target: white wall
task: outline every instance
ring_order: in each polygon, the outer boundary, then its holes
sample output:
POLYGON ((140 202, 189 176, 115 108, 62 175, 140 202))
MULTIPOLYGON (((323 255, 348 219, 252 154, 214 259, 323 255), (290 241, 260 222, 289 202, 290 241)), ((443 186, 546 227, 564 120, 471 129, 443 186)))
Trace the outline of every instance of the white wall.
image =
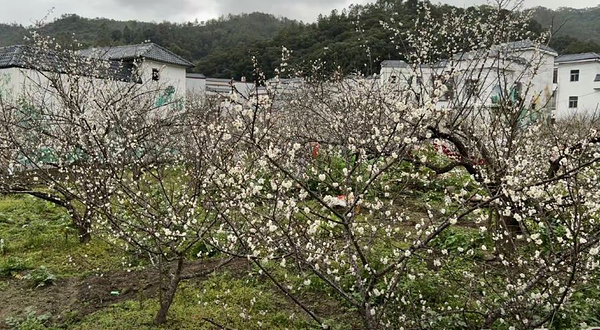
POLYGON ((594 78, 600 73, 600 62, 596 61, 583 61, 579 62, 557 63, 558 73, 558 79, 557 98, 555 114, 555 118, 566 118, 575 115, 589 115, 594 114, 597 109, 600 113, 600 82, 594 82, 594 78), (578 107, 575 109, 569 107, 569 96, 578 96, 578 107), (575 82, 570 82, 570 74, 571 70, 579 70, 579 81, 575 82))
POLYGON ((175 89, 175 95, 179 98, 185 99, 186 91, 186 70, 184 67, 167 64, 149 60, 145 60, 141 63, 140 68, 142 83, 147 85, 149 89, 155 89, 159 88, 163 89, 169 86, 173 86, 175 89), (160 77, 158 81, 152 81, 152 69, 159 69, 160 77))
MULTIPOLYGON (((185 101, 186 87, 186 70, 184 67, 166 64, 158 62, 146 60, 140 66, 140 70, 143 88, 147 90, 163 90, 171 85, 175 90, 173 100, 181 99, 185 101), (152 68, 158 69, 160 74, 159 81, 152 81, 152 68)), ((32 88, 37 84, 43 86, 47 83, 41 74, 33 70, 18 68, 5 68, 0 70, 0 90, 4 90, 5 93, 8 92, 14 96, 18 96, 25 91, 32 88)), ((95 82, 93 87, 104 86, 108 88, 113 86, 128 85, 133 82, 111 82, 105 83, 102 79, 92 78, 82 80, 86 81, 91 79, 95 82)), ((155 96, 158 98, 160 92, 155 96)))
POLYGON ((24 74, 22 69, 16 68, 4 68, 0 70, 0 90, 2 97, 10 96, 14 96, 20 93, 23 85, 26 81, 26 75, 24 74))
POLYGON ((185 81, 186 83, 186 93, 189 95, 201 95, 205 93, 206 87, 206 78, 186 77, 185 81))
POLYGON ((553 86, 552 81, 555 54, 543 51, 537 51, 532 49, 507 50, 499 56, 495 53, 490 54, 486 51, 475 53, 467 53, 459 58, 451 59, 443 65, 431 66, 414 66, 410 64, 406 67, 382 67, 380 74, 380 81, 387 89, 391 85, 395 85, 400 90, 411 90, 420 94, 425 102, 431 97, 433 88, 432 83, 432 77, 439 77, 451 71, 453 72, 453 79, 455 83, 454 100, 445 101, 443 95, 436 104, 437 108, 450 107, 454 104, 460 104, 468 99, 469 104, 476 106, 492 106, 492 96, 500 86, 504 89, 509 89, 517 82, 521 82, 523 86, 524 100, 527 107, 535 102, 536 109, 544 108, 543 112, 549 117, 553 86), (471 79, 476 80, 479 90, 475 96, 469 96, 466 92, 466 82, 471 79), (396 76, 396 83, 391 82, 391 76, 396 76), (411 85, 407 79, 413 76, 411 85), (417 83, 417 77, 421 78, 421 84, 417 83), (535 66, 538 70, 532 70, 535 66))

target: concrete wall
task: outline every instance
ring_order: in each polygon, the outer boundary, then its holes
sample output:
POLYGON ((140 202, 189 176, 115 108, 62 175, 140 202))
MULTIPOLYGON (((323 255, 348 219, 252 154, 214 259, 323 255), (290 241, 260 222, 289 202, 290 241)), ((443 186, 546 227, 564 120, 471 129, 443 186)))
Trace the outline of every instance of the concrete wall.
MULTIPOLYGON (((151 80, 152 67, 151 63, 143 73, 142 79, 145 83, 139 83, 104 79, 87 76, 70 76, 64 75, 60 78, 63 85, 62 89, 67 93, 75 95, 84 112, 82 115, 89 119, 101 117, 99 105, 111 102, 123 95, 135 96, 138 104, 145 104, 148 110, 163 105, 160 109, 168 110, 182 106, 185 99, 185 85, 182 93, 181 87, 185 80, 180 78, 185 76, 185 68, 175 67, 175 70, 167 66, 160 68, 163 74, 157 83, 151 80), (168 86, 173 86, 174 92, 172 96, 167 98, 163 97, 168 86)), ((31 69, 13 68, 0 69, 0 94, 12 101, 23 99, 27 102, 35 105, 42 106, 48 111, 54 110, 59 111, 65 111, 64 99, 58 96, 58 92, 47 77, 53 77, 58 73, 39 72, 31 69)))
MULTIPOLYGON (((134 88, 141 88, 146 91, 152 91, 156 100, 158 104, 165 101, 169 102, 185 101, 186 89, 186 69, 183 67, 165 64, 153 61, 144 61, 140 66, 139 72, 142 83, 114 81, 88 77, 81 77, 80 82, 81 86, 90 91, 99 91, 103 89, 119 88, 134 85, 134 88), (159 69, 159 81, 153 81, 152 79, 152 69, 159 69), (170 86, 174 88, 172 95, 165 90, 170 86)), ((34 88, 39 90, 45 88, 49 90, 48 94, 52 94, 52 88, 48 86, 48 81, 42 74, 34 70, 18 68, 5 68, 0 70, 0 89, 4 95, 9 94, 14 97, 18 97, 25 93, 31 93, 34 88)), ((64 80, 67 83, 71 80, 65 77, 64 80)))
POLYGON ((4 68, 0 70, 0 92, 3 97, 12 96, 20 93, 27 79, 22 69, 16 68, 4 68))

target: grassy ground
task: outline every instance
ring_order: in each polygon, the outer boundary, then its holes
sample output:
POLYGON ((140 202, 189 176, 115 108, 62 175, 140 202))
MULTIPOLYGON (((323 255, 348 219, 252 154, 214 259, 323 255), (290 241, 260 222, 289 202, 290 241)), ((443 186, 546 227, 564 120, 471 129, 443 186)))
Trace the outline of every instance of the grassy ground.
POLYGON ((33 269, 44 265, 53 273, 59 276, 82 276, 90 273, 120 269, 131 259, 117 249, 114 244, 109 244, 101 240, 96 240, 91 244, 79 244, 76 233, 69 225, 69 217, 64 210, 50 203, 28 196, 19 196, 17 197, 4 197, 0 199, 0 237, 3 241, 0 259, 0 272, 7 267, 7 263, 20 264, 22 268, 33 269))
MULTIPOLYGON (((27 196, 0 196, 0 329, 34 330, 41 329, 157 329, 150 324, 158 307, 157 272, 141 257, 131 255, 114 242, 106 242, 97 235, 89 244, 83 245, 79 243, 65 211, 49 203, 27 196)), ((234 329, 306 329, 312 325, 308 316, 288 299, 244 260, 235 260, 218 273, 183 282, 170 309, 168 322, 162 329, 219 329, 223 327, 234 329)), ((399 288, 405 292, 419 291, 420 299, 457 306, 461 304, 460 296, 468 294, 463 287, 451 285, 461 281, 433 282, 436 277, 426 275, 430 273, 443 273, 446 279, 461 278, 464 271, 475 271, 485 259, 484 255, 476 254, 471 257, 459 257, 451 259, 444 266, 437 268, 422 262, 408 265, 416 272, 426 274, 422 278, 402 283, 399 288)), ((303 287, 302 298, 334 329, 346 329, 361 328, 355 315, 337 300, 328 296, 331 292, 315 278, 310 287, 303 287)), ((566 310, 568 318, 556 322, 558 329, 576 329, 571 326, 579 323, 600 324, 600 292, 594 280, 575 294, 566 310)), ((475 229, 467 225, 454 227, 431 244, 438 249, 465 249, 491 243, 475 229)), ((433 188, 424 193, 409 197, 405 204, 414 203, 415 217, 421 212, 419 205, 440 199, 433 188)), ((216 255, 212 260, 198 260, 187 265, 188 272, 210 269, 222 258, 216 255)), ((385 250, 390 247, 375 242, 372 251, 385 250)), ((300 287, 306 278, 287 278, 296 281, 295 287, 300 287)), ((274 272, 275 276, 287 276, 274 272)))
MULTIPOLYGON (((29 196, 2 196, 0 200, 0 295, 0 329, 153 329, 151 322, 158 308, 157 289, 157 275, 153 267, 144 267, 144 261, 129 254, 115 244, 109 244, 97 236, 87 245, 79 244, 75 231, 69 227, 69 218, 63 209, 29 196)), ((244 260, 230 264, 219 274, 183 282, 169 313, 169 321, 163 329, 214 329, 222 326, 238 329, 307 329, 310 323, 305 314, 276 290, 266 278, 258 275, 244 260)), ((314 297, 316 309, 331 317, 328 321, 342 329, 352 327, 334 299, 314 297)), ((203 269, 215 264, 218 260, 200 260, 196 263, 188 265, 188 269, 203 269)))

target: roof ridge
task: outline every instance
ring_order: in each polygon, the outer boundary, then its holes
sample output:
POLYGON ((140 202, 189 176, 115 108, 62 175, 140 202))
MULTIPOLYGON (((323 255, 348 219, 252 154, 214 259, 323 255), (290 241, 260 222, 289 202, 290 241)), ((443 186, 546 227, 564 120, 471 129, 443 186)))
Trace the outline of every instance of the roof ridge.
POLYGON ((86 56, 95 56, 106 57, 114 60, 123 59, 144 58, 186 67, 192 67, 195 65, 181 56, 169 50, 164 47, 153 42, 146 42, 144 43, 96 48, 89 48, 80 51, 86 56))
POLYGON ((143 43, 137 44, 134 46, 141 48, 145 48, 143 52, 140 52, 138 56, 143 56, 149 52, 154 46, 158 46, 158 45, 152 42, 147 42, 149 43, 143 43), (148 47, 143 47, 145 46, 150 46, 148 47))
POLYGON ((155 43, 150 43, 153 45, 164 51, 165 51, 173 55, 179 59, 180 60, 184 62, 185 62, 189 63, 193 65, 193 64, 191 61, 187 60, 181 56, 177 54, 172 51, 169 50, 162 46, 155 43))
POLYGON ((106 49, 113 49, 131 47, 136 47, 146 45, 153 44, 155 43, 138 43, 134 44, 119 45, 101 46, 94 46, 87 48, 81 50, 87 50, 106 49))
POLYGON ((557 57, 557 62, 561 62, 566 61, 564 62, 573 61, 593 60, 597 60, 600 59, 600 55, 598 53, 594 52, 582 52, 584 53, 567 54, 563 54, 557 57))

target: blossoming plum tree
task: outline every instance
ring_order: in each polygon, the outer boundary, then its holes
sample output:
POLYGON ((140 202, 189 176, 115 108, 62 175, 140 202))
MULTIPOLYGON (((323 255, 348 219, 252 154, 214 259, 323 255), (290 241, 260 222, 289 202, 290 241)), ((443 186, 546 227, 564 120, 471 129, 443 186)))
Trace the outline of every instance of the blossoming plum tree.
POLYGON ((537 92, 532 77, 542 69, 545 62, 539 40, 533 40, 529 57, 511 47, 529 36, 526 32, 527 13, 505 9, 509 3, 500 1, 497 8, 486 8, 486 15, 475 15, 468 11, 455 13, 432 24, 425 6, 412 35, 397 35, 411 45, 409 75, 421 78, 399 87, 363 79, 350 79, 340 75, 324 82, 307 79, 301 89, 284 97, 272 94, 269 104, 238 104, 236 124, 248 151, 245 156, 252 165, 231 174, 223 189, 236 192, 220 204, 230 244, 212 243, 223 251, 242 246, 246 256, 286 294, 322 326, 329 326, 302 298, 303 292, 318 284, 356 311, 365 328, 515 327, 534 328, 553 322, 578 286, 596 278, 598 246, 597 204, 598 136, 593 119, 579 124, 580 130, 570 123, 552 123, 543 116, 548 107, 530 108, 527 97, 537 92), (410 197, 419 189, 442 191, 439 200, 428 198, 414 211, 410 197), (450 79, 480 77, 471 84, 457 83, 458 96, 441 101, 450 79), (490 80, 501 87, 499 97, 491 104, 486 93, 490 80), (453 157, 436 152, 435 145, 444 144, 453 157), (525 108, 536 118, 522 120, 525 108), (519 86, 522 97, 508 92, 519 86), (432 68, 444 68, 440 76, 432 68))

